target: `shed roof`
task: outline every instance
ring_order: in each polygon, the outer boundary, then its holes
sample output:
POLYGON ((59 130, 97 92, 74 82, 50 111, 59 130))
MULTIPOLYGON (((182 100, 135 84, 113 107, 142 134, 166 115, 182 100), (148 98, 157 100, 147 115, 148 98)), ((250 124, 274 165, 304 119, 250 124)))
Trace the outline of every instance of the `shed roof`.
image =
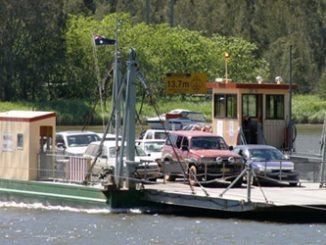
POLYGON ((19 111, 11 110, 13 111, 1 112, 0 115, 0 121, 16 121, 29 122, 36 121, 53 117, 56 117, 56 113, 55 112, 37 111, 19 111))
MULTIPOLYGON (((259 89, 281 90, 287 90, 290 88, 290 84, 284 84, 286 83, 281 84, 265 83, 260 84, 256 83, 225 83, 213 82, 209 82, 211 83, 207 83, 207 87, 213 89, 259 89)), ((292 89, 296 89, 297 88, 297 84, 293 84, 291 85, 292 89)))

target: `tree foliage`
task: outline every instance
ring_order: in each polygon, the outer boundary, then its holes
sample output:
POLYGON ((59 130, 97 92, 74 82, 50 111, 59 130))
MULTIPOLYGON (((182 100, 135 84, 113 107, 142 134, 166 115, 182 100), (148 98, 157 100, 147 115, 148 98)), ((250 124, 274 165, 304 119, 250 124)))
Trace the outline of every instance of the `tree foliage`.
POLYGON ((5 100, 22 99, 34 100, 42 96, 53 95, 51 87, 60 82, 64 61, 64 40, 62 34, 65 24, 65 17, 62 11, 62 1, 46 1, 36 0, 32 2, 23 2, 16 0, 10 1, 1 1, 0 6, 1 11, 0 32, 1 36, 0 47, 1 51, 0 62, 0 98, 5 100))
POLYGON ((116 36, 118 40, 120 52, 122 57, 126 57, 130 48, 136 48, 141 70, 145 75, 152 88, 157 91, 159 95, 163 95, 164 83, 166 73, 185 73, 204 72, 208 74, 211 81, 218 77, 224 77, 224 51, 228 51, 232 54, 229 63, 231 77, 244 81, 252 81, 255 76, 255 70, 260 68, 260 64, 265 64, 264 60, 255 57, 256 46, 240 38, 215 36, 211 38, 204 36, 199 32, 195 31, 190 31, 184 28, 178 27, 170 27, 166 24, 151 25, 147 25, 143 23, 133 24, 129 15, 123 14, 113 14, 105 17, 101 22, 89 17, 79 16, 72 16, 69 22, 68 29, 66 33, 67 57, 70 77, 71 91, 79 95, 83 93, 89 93, 89 88, 96 90, 97 70, 93 68, 96 63, 100 66, 99 73, 102 78, 113 62, 114 48, 111 46, 95 46, 96 56, 92 55, 92 33, 98 33, 111 38, 116 36))
POLYGON ((101 0, 37 0, 33 1, 1 0, 0 8, 0 100, 34 100, 58 98, 83 98, 94 100, 97 95, 98 84, 108 74, 113 62, 114 47, 93 47, 91 36, 95 33, 114 38, 117 33, 123 61, 131 47, 137 49, 141 69, 153 88, 159 95, 163 95, 164 77, 167 72, 207 72, 211 81, 218 77, 223 77, 225 62, 222 55, 226 51, 231 54, 228 64, 229 77, 238 82, 252 82, 258 74, 263 76, 266 81, 273 81, 275 76, 282 76, 284 80, 289 81, 291 71, 293 82, 299 84, 299 91, 303 93, 318 92, 321 97, 326 98, 325 62, 326 44, 326 0, 276 0, 272 1, 264 0, 134 0, 113 1, 101 0), (290 68, 290 47, 292 47, 292 71, 290 68))

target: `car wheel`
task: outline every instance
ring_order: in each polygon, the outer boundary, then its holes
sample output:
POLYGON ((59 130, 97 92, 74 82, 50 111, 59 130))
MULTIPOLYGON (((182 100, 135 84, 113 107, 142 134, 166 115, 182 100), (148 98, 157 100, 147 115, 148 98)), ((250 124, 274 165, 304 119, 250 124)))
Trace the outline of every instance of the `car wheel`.
POLYGON ((298 182, 292 182, 288 184, 292 187, 296 187, 298 184, 298 182))
POLYGON ((172 182, 176 180, 176 176, 170 175, 165 175, 165 180, 167 181, 171 181, 172 182))
POLYGON ((190 166, 190 167, 188 171, 188 176, 189 184, 193 186, 193 185, 197 184, 197 178, 196 180, 197 173, 197 169, 195 165, 194 165, 190 166))

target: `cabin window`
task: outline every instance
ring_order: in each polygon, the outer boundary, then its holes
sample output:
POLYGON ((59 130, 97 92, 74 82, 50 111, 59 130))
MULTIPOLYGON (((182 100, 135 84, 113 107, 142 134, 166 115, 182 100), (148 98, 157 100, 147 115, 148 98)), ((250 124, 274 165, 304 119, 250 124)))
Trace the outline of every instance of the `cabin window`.
POLYGON ((214 97, 214 117, 217 118, 237 118, 237 95, 235 94, 215 94, 214 97))
POLYGON ((258 95, 254 94, 244 94, 242 97, 242 115, 246 117, 251 117, 255 118, 257 117, 258 103, 258 95))
POLYGON ((19 133, 17 135, 17 149, 23 149, 24 141, 23 134, 19 133))
POLYGON ((266 118, 269 119, 284 119, 284 95, 266 95, 266 118))

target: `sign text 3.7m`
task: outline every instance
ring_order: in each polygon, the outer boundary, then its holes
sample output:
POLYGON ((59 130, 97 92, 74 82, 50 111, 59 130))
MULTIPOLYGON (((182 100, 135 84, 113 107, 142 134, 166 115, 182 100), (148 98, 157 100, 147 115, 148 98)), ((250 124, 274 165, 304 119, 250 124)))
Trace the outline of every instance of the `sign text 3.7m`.
POLYGON ((207 86, 206 88, 207 80, 207 74, 202 73, 184 74, 169 73, 166 77, 165 85, 165 89, 167 94, 206 94, 207 92, 207 86))

